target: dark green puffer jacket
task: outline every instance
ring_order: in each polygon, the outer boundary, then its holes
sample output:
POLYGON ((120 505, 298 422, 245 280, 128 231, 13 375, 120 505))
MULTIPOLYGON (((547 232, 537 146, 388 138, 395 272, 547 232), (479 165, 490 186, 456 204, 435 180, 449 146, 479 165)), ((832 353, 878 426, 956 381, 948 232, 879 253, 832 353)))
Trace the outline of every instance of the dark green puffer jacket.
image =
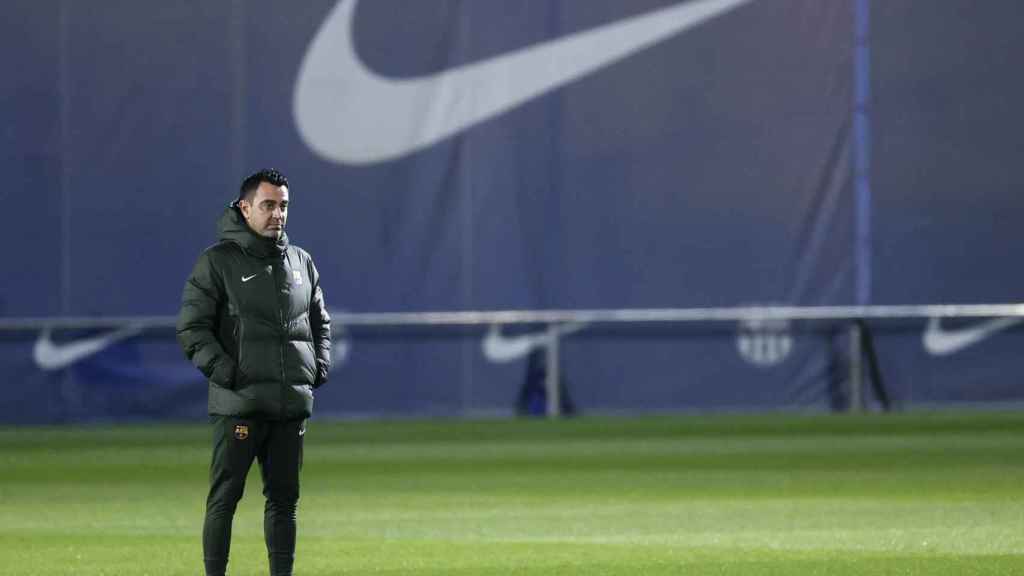
POLYGON ((330 319, 326 309, 317 271, 308 252, 289 244, 286 235, 276 242, 253 233, 233 203, 223 214, 218 223, 220 242, 202 252, 185 286, 177 326, 177 337, 187 357, 209 380, 209 414, 292 419, 310 417, 313 404, 313 389, 326 382, 330 366, 330 319))

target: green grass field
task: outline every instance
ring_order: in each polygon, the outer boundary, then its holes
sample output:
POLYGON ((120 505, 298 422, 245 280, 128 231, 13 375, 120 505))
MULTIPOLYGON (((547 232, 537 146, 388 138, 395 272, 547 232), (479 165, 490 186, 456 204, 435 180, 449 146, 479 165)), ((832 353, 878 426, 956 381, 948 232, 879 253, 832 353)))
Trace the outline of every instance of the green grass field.
MULTIPOLYGON (((1024 574, 1024 413, 918 413, 886 416, 683 416, 634 419, 588 418, 560 421, 312 422, 307 435, 296 575, 374 574, 421 575, 574 574, 578 575, 807 574, 1024 574)), ((200 537, 210 441, 207 426, 158 426, 0 429, 0 573, 7 575, 201 575, 200 537)), ((236 576, 266 574, 259 476, 253 473, 236 518, 230 573, 236 576)))

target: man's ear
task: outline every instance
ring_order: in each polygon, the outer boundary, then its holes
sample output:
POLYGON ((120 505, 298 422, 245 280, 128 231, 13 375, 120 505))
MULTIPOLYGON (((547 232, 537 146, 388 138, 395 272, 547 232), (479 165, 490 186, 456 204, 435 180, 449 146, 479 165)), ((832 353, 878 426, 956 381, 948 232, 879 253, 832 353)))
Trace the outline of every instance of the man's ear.
POLYGON ((247 221, 249 218, 252 207, 251 202, 247 199, 242 199, 237 202, 239 209, 247 221))

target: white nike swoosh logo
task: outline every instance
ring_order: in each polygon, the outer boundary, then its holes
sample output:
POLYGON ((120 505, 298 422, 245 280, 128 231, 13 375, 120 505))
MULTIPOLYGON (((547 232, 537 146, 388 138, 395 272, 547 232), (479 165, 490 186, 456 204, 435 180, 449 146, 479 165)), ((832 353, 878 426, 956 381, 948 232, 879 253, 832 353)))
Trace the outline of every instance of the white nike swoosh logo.
MULTIPOLYGON (((547 332, 543 332, 512 337, 507 337, 502 334, 500 325, 492 325, 482 343, 483 353, 488 360, 498 363, 514 361, 528 356, 533 350, 550 345, 551 335, 547 332)), ((555 332, 555 337, 560 338, 578 331, 587 326, 583 323, 570 323, 558 326, 555 332)))
POLYGON ((247 276, 243 276, 241 279, 243 283, 247 282, 252 279, 259 275, 259 273, 246 277, 247 276))
POLYGON ((934 317, 929 320, 923 336, 923 346, 928 353, 935 356, 940 356, 953 354, 974 345, 999 332, 1022 322, 1024 318, 1016 317, 997 318, 981 322, 970 327, 951 330, 942 328, 940 318, 934 317))
POLYGON ((42 331, 33 348, 33 359, 40 369, 50 371, 62 369, 97 353, 117 342, 140 333, 143 328, 136 326, 129 326, 102 335, 65 342, 57 344, 52 341, 50 329, 46 329, 42 331))
POLYGON ((294 113, 300 134, 310 148, 327 159, 346 164, 369 164, 395 159, 418 151, 634 54, 753 0, 694 0, 527 47, 434 74, 411 78, 391 78, 378 75, 367 67, 357 55, 352 30, 357 0, 343 1, 332 10, 311 43, 300 68, 294 96, 294 113))

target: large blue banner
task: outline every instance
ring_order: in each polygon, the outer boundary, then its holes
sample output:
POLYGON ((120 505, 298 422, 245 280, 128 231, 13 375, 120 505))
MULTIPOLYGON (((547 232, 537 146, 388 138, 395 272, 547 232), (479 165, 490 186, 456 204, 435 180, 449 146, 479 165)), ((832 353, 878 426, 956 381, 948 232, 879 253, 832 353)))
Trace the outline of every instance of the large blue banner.
MULTIPOLYGON (((1013 248, 1024 240, 1019 222, 1024 213, 1024 177, 1019 129, 1024 119, 1024 82, 1016 71, 1024 49, 1024 42, 1013 23, 1024 16, 1024 4, 1011 1, 965 3, 954 0, 927 1, 872 2, 872 145, 874 302, 881 304, 1019 302, 1024 284, 1024 270, 1014 264, 1013 248)), ((879 361, 897 396, 919 403, 1021 401, 1024 391, 1016 375, 1020 366, 1019 351, 1024 341, 1014 318, 963 322, 935 321, 879 336, 879 361)))
MULTIPOLYGON (((25 317, 173 315, 196 255, 216 240, 214 223, 244 175, 263 166, 278 167, 291 179, 290 238, 315 256, 330 308, 353 312, 528 309, 571 309, 1015 301, 1019 281, 1007 247, 1021 236, 1013 215, 1021 209, 1018 134, 1022 85, 1014 71, 1024 46, 1012 28, 1023 10, 1013 1, 972 4, 966 19, 963 2, 834 0, 553 0, 314 1, 288 4, 260 2, 121 3, 17 2, 7 12, 20 23, 1 41, 0 59, 13 74, 0 88, 6 129, 0 135, 11 251, 0 293, 0 316, 25 317), (857 48, 856 23, 869 30, 870 51, 857 48), (858 110, 869 119, 870 133, 853 121, 858 110), (867 73, 869 96, 856 80, 867 73)), ((561 340, 562 366, 574 404, 583 411, 829 408, 843 377, 842 337, 832 326, 569 326, 561 340)), ((201 417, 206 405, 203 379, 183 358, 169 329, 57 330, 2 334, 0 360, 6 374, 0 422, 45 422, 112 418, 201 417)), ((545 346, 536 326, 486 329, 339 329, 333 380, 316 398, 319 414, 465 414, 510 412, 526 376, 528 354, 545 346)), ((874 326, 877 352, 891 395, 900 403, 1024 399, 1012 376, 1019 337, 1003 323, 874 326), (969 347, 949 346, 949 336, 982 330, 969 347)))

